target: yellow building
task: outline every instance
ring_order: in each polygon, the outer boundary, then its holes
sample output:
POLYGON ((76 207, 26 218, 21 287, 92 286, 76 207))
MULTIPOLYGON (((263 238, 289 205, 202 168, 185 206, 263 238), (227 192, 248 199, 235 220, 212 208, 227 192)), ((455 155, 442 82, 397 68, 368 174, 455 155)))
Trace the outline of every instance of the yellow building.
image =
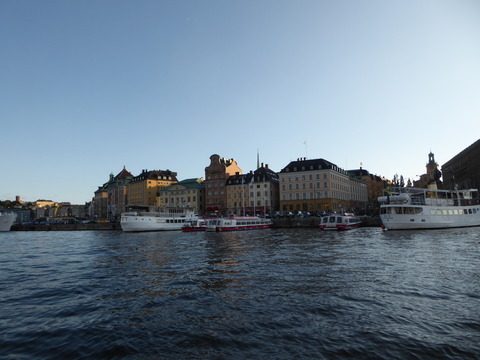
POLYGON ((38 200, 34 202, 34 207, 41 208, 47 207, 51 207, 55 206, 56 203, 54 201, 48 200, 38 200))
POLYGON ((127 206, 136 205, 140 205, 157 206, 157 194, 159 190, 178 182, 176 177, 177 173, 169 170, 153 170, 151 171, 143 170, 141 174, 132 178, 132 181, 127 184, 127 206))

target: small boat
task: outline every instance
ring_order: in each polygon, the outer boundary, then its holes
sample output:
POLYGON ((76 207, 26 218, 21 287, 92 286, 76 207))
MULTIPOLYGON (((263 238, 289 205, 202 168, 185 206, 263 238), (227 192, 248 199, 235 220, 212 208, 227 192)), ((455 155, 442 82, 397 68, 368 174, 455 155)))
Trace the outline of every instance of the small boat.
POLYGON ((0 231, 10 231, 11 227, 13 224, 16 218, 16 214, 13 212, 0 211, 0 231))
POLYGON ((125 232, 162 231, 167 230, 181 230, 185 223, 189 221, 195 220, 199 217, 192 211, 187 208, 165 208, 147 207, 146 211, 134 211, 122 213, 120 222, 122 230, 125 232))
POLYGON ((347 230, 357 228, 361 225, 360 219, 356 217, 352 214, 332 214, 324 216, 321 220, 320 227, 323 230, 347 230))
POLYGON ((389 230, 414 229, 438 229, 462 227, 480 226, 480 203, 477 189, 457 190, 442 190, 437 188, 436 184, 430 184, 428 188, 422 188, 400 187, 389 189, 387 195, 379 197, 380 207, 380 217, 383 224, 382 228, 389 230))
POLYGON ((271 219, 263 218, 256 216, 231 216, 227 218, 213 218, 208 220, 207 223, 206 231, 215 231, 220 232, 227 231, 250 230, 268 229, 272 227, 272 223, 271 219))
POLYGON ((182 229, 183 232, 190 232, 205 231, 207 227, 207 220, 212 218, 195 218, 186 221, 183 226, 182 229))

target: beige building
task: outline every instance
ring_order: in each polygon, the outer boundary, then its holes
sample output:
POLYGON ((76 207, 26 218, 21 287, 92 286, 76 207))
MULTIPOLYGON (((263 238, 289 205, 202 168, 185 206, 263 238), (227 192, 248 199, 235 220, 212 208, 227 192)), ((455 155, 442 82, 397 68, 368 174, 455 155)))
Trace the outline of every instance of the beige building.
POLYGON ((203 178, 199 178, 197 179, 187 179, 163 188, 158 191, 157 206, 164 207, 182 207, 192 209, 196 214, 203 215, 204 211, 205 187, 203 178))
POLYGON ((366 210, 366 215, 373 215, 379 212, 379 208, 378 197, 384 195, 384 188, 390 184, 388 180, 380 176, 370 174, 367 170, 360 168, 361 169, 353 170, 348 170, 347 173, 352 177, 361 180, 367 184, 368 202, 366 210))
POLYGON ((140 205, 157 206, 157 194, 159 190, 178 182, 176 177, 177 173, 169 170, 153 170, 151 171, 143 170, 141 174, 132 178, 132 179, 127 185, 127 206, 140 205))
POLYGON ((236 174, 227 178, 227 205, 229 214, 243 215, 244 214, 270 214, 279 209, 279 179, 277 174, 273 171, 269 169, 268 165, 262 164, 257 170, 244 175, 236 174))
POLYGON ((280 181, 280 210, 285 212, 302 211, 314 212, 323 211, 334 211, 338 212, 353 211, 358 207, 365 208, 368 201, 368 195, 366 183, 360 180, 352 179, 347 172, 334 164, 323 159, 316 159, 308 160, 304 157, 291 162, 278 173, 280 181))

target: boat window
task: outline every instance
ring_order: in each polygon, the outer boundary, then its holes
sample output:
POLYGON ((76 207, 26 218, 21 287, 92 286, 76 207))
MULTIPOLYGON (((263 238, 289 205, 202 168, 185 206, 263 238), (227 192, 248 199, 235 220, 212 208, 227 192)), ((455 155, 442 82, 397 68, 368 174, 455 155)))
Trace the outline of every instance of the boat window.
POLYGON ((437 209, 436 212, 437 215, 441 215, 442 213, 443 212, 439 209, 437 209))
POLYGON ((473 214, 476 214, 476 209, 473 209, 473 214))
POLYGON ((469 214, 468 213, 467 209, 463 209, 463 213, 465 214, 469 214))
POLYGON ((433 209, 429 212, 431 212, 431 215, 435 215, 436 214, 436 210, 433 209))
POLYGON ((331 223, 335 223, 335 218, 336 217, 332 216, 329 218, 329 222, 331 223))
POLYGON ((453 215, 453 210, 448 210, 448 214, 450 215, 453 215))
POLYGON ((337 223, 342 223, 342 217, 337 217, 337 223))
POLYGON ((468 209, 469 214, 472 214, 472 209, 468 209))
POLYGON ((443 210, 443 215, 447 215, 448 213, 448 211, 447 210, 443 210))

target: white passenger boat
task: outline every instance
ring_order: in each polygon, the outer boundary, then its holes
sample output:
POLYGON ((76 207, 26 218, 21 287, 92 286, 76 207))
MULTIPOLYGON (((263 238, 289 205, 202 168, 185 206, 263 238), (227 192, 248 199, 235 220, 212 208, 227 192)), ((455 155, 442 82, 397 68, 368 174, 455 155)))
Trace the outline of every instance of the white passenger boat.
POLYGON ((437 189, 436 185, 430 185, 429 188, 412 188, 406 187, 394 188, 384 196, 379 197, 380 207, 380 215, 384 228, 388 230, 407 229, 436 229, 460 227, 480 226, 480 206, 477 189, 459 190, 441 190, 437 189))
POLYGON ((0 211, 0 231, 10 231, 11 227, 13 224, 16 218, 16 214, 12 212, 0 211))
POLYGON ((215 231, 220 232, 227 231, 250 230, 267 229, 272 227, 272 223, 271 219, 263 218, 256 216, 231 216, 227 218, 213 218, 208 220, 207 224, 206 231, 215 231))
POLYGON ((322 217, 319 227, 323 230, 346 230, 353 229, 359 227, 361 223, 360 219, 356 217, 352 214, 343 214, 345 215, 337 214, 333 214, 322 217))
POLYGON ((195 220, 197 217, 194 212, 187 208, 167 208, 147 207, 148 211, 140 210, 122 213, 120 222, 122 230, 126 232, 162 231, 163 230, 181 230, 185 222, 195 220))

